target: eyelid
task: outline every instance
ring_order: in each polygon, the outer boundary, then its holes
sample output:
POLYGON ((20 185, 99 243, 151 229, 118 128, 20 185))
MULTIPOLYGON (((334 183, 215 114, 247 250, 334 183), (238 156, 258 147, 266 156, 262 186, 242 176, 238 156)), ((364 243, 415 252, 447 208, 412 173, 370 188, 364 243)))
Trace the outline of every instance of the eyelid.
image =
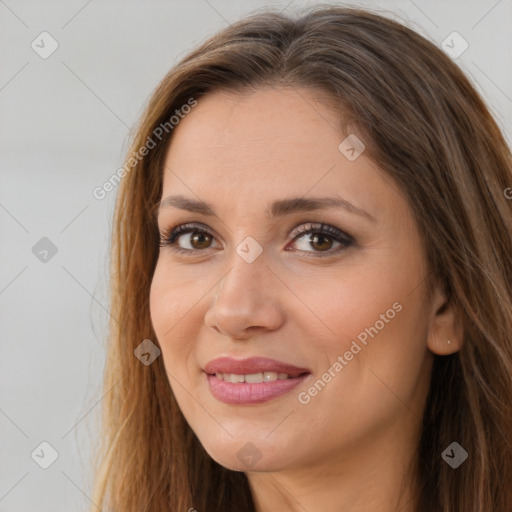
POLYGON ((217 233, 216 231, 212 229, 207 225, 200 222, 188 222, 177 224, 170 228, 162 230, 161 234, 164 238, 169 239, 172 235, 173 241, 181 235, 189 233, 193 231, 197 231, 206 233, 216 238, 223 239, 217 233))
MULTIPOLYGON (((299 249, 295 251, 313 257, 323 257, 334 256, 356 244, 354 237, 345 231, 329 224, 308 221, 304 222, 294 229, 289 236, 292 243, 296 240, 307 234, 313 234, 317 233, 324 234, 333 239, 339 244, 339 247, 333 250, 321 251, 308 251, 299 249)), ((160 241, 159 246, 164 247, 169 246, 174 252, 188 256, 193 256, 213 248, 211 247, 202 250, 194 249, 185 249, 178 246, 176 241, 181 235, 188 234, 194 231, 207 234, 211 236, 216 240, 217 236, 216 232, 201 222, 190 222, 175 225, 170 228, 162 230, 160 234, 160 241)))
POLYGON ((355 240, 351 235, 340 229, 332 225, 321 222, 307 222, 302 224, 293 230, 290 236, 292 241, 301 235, 303 235, 312 232, 317 232, 324 233, 332 237, 343 239, 344 242, 348 244, 356 242, 355 240))

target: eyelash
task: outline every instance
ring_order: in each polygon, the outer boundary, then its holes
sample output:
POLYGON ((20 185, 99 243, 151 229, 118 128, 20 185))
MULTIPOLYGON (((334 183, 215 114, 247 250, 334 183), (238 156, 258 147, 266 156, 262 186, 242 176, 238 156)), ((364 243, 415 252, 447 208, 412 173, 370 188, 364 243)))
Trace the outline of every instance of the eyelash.
MULTIPOLYGON (((319 251, 303 251, 299 250, 299 252, 307 253, 314 252, 320 257, 330 256, 334 253, 337 253, 353 245, 355 241, 353 237, 334 227, 323 223, 319 224, 307 223, 297 230, 292 240, 293 241, 308 234, 318 234, 327 235, 343 245, 334 250, 330 250, 323 254, 319 251)), ((196 224, 183 224, 164 230, 160 234, 160 238, 159 247, 170 247, 174 252, 188 256, 192 256, 200 250, 193 249, 184 249, 177 246, 176 241, 179 236, 188 232, 207 234, 213 236, 209 231, 196 224)))

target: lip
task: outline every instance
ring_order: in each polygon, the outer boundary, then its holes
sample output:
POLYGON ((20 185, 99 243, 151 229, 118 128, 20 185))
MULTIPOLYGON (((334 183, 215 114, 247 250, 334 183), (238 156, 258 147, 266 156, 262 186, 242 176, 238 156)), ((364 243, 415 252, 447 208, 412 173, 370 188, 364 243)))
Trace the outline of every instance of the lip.
POLYGON ((222 357, 211 361, 205 366, 204 374, 209 386, 209 390, 216 399, 226 404, 239 405, 259 404, 272 400, 289 392, 310 376, 311 372, 307 369, 299 367, 269 358, 256 357, 240 360, 229 357, 222 357), (269 371, 289 374, 289 379, 258 383, 232 383, 216 378, 215 373, 249 374, 269 371))
POLYGON ((270 358, 260 357, 253 357, 245 359, 237 359, 230 357, 219 357, 207 363, 204 370, 207 374, 224 373, 241 375, 268 371, 280 373, 286 373, 291 377, 298 377, 302 374, 307 373, 311 373, 309 369, 299 367, 270 358))

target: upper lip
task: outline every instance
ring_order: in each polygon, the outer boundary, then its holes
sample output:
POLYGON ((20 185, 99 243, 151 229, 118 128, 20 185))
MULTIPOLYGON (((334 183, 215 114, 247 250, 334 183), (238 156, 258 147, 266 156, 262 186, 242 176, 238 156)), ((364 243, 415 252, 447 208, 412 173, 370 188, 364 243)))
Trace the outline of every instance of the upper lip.
POLYGON ((243 359, 236 359, 232 357, 219 357, 207 363, 204 370, 209 374, 222 373, 243 375, 264 372, 268 372, 285 373, 292 377, 298 376, 304 373, 311 373, 308 369, 302 368, 283 362, 274 359, 262 357, 254 357, 243 359))

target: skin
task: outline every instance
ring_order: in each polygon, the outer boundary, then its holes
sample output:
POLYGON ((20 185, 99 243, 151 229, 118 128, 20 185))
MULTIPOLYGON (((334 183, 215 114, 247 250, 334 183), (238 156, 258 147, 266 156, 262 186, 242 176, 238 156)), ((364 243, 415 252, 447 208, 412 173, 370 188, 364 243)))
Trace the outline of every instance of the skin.
POLYGON ((162 199, 174 193, 212 204, 217 216, 210 217, 172 207, 162 208, 157 218, 160 231, 185 223, 202 223, 212 236, 194 240, 194 233, 182 234, 175 244, 194 251, 194 256, 179 255, 169 245, 161 248, 150 291, 151 316, 173 392, 186 419, 211 457, 223 466, 247 473, 257 511, 360 512, 415 511, 415 479, 402 489, 403 478, 410 475, 407 466, 417 452, 420 420, 429 388, 433 354, 448 354, 461 349, 462 333, 454 312, 439 289, 429 298, 425 290, 426 257, 411 208, 404 195, 364 152, 352 162, 337 147, 344 138, 336 128, 340 118, 316 92, 305 88, 266 87, 244 95, 214 91, 200 100, 196 108, 177 125, 166 159, 162 199), (208 361, 227 354, 236 357, 265 356, 310 369, 312 375, 294 391, 262 404, 228 405, 213 398, 202 370, 208 361), (373 216, 374 220, 337 208, 290 214, 278 219, 265 218, 265 208, 274 200, 292 197, 318 197, 338 195, 373 216), (397 302, 403 307, 356 355, 305 405, 298 401, 299 392, 305 392, 348 350, 359 334, 377 322, 397 302), (351 235, 356 243, 339 251, 340 243, 328 235, 317 243, 307 234, 293 240, 294 229, 305 224, 323 222, 351 235), (249 265, 235 250, 248 235, 254 238, 264 251, 249 265), (250 441, 261 458, 254 466, 246 467, 236 454, 250 441))

